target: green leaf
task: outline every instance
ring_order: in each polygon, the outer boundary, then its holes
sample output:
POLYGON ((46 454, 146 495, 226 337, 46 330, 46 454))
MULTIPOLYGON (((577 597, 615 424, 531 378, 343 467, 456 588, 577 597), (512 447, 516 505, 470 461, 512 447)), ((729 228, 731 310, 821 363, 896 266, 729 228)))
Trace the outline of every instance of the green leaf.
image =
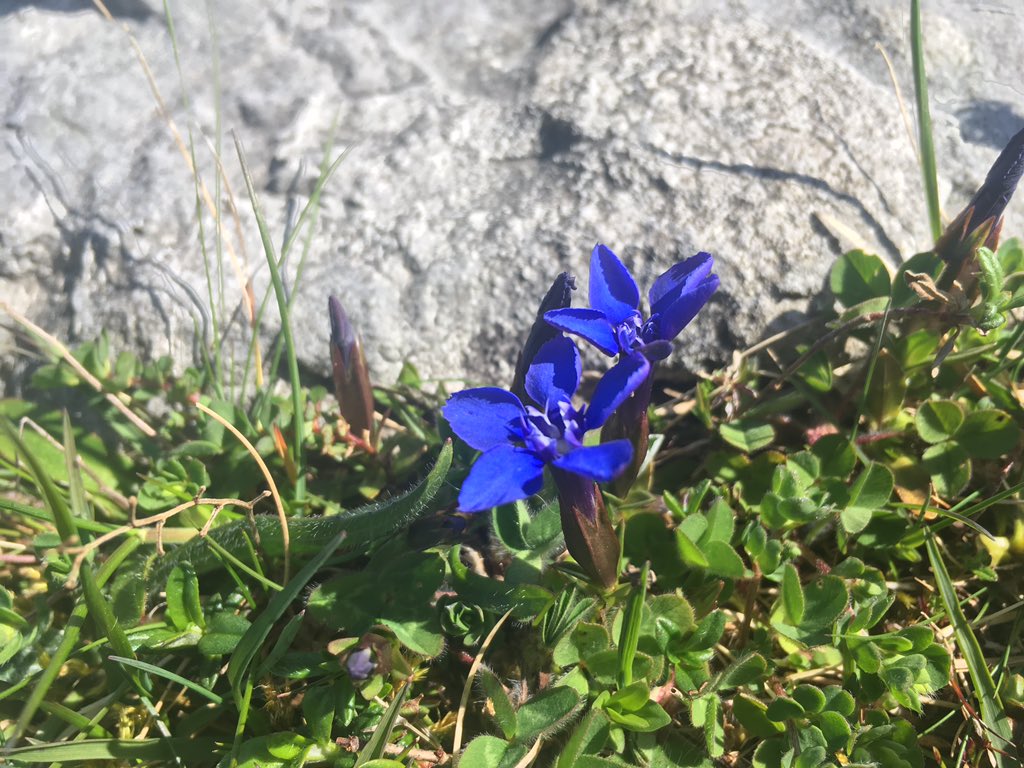
POLYGON ((619 661, 618 682, 620 687, 629 686, 632 682, 632 670, 639 640, 650 564, 645 562, 636 585, 632 588, 629 600, 624 611, 621 629, 618 640, 619 661))
POLYGON ((891 286, 890 276, 884 263, 878 256, 859 250, 853 250, 843 255, 833 266, 830 276, 830 286, 833 293, 844 306, 851 307, 862 302, 879 297, 888 297, 891 286))
POLYGON ((309 687, 302 699, 302 710, 310 735, 318 744, 323 745, 330 743, 337 700, 338 696, 331 684, 309 687))
POLYGON ((483 691, 485 698, 485 709, 491 712, 506 738, 510 740, 516 737, 517 724, 515 711, 501 682, 491 670, 485 667, 480 667, 477 673, 477 681, 483 691))
POLYGON ((782 696, 773 700, 767 705, 766 714, 769 720, 776 722, 782 722, 786 720, 799 718, 805 716, 805 710, 799 702, 791 698, 782 696))
POLYGON ((805 599, 798 572, 793 563, 787 563, 784 567, 780 593, 786 621, 789 625, 797 626, 802 622, 805 608, 805 599))
POLYGON ((1003 411, 994 409, 972 411, 967 415, 960 429, 956 431, 955 440, 967 453, 972 459, 999 459, 1013 452, 1019 442, 1020 430, 1010 415, 1003 411))
POLYGON ((503 740, 493 736, 483 735, 477 737, 471 741, 461 755, 458 764, 461 768, 497 768, 509 745, 503 740))
POLYGON ((960 600, 933 535, 928 535, 925 543, 937 588, 953 629, 957 645, 966 663, 980 707, 982 721, 995 749, 988 751, 998 768, 1008 768, 1016 762, 1006 753, 1014 751, 1012 722, 1002 704, 986 658, 975 635, 960 606, 960 600))
POLYGON ((832 711, 826 711, 819 714, 815 721, 825 737, 828 749, 833 752, 846 751, 852 733, 850 725, 846 718, 838 712, 832 711))
POLYGON ((694 568, 704 569, 708 567, 708 560, 701 550, 693 541, 681 528, 677 528, 674 533, 679 556, 683 563, 694 568))
POLYGON ((531 743, 540 737, 548 735, 562 728, 573 715, 580 702, 579 694, 573 689, 565 686, 557 686, 541 692, 522 705, 516 714, 518 742, 531 743))
POLYGON ((893 473, 885 466, 870 462, 853 484, 849 502, 839 515, 847 533, 857 533, 863 530, 868 524, 874 511, 881 508, 889 501, 894 485, 893 473))
POLYGON ((907 392, 908 384, 907 377, 899 363, 888 350, 882 349, 878 354, 872 377, 865 395, 866 413, 877 426, 891 423, 899 416, 907 392))
POLYGON ((726 578, 739 579, 744 577, 745 569, 742 559, 728 543, 715 540, 706 543, 703 547, 704 553, 708 560, 707 569, 709 573, 726 578))
POLYGON ((398 691, 366 744, 360 752, 355 764, 356 768, 363 766, 371 760, 382 758, 387 744, 399 716, 401 708, 408 694, 409 684, 405 683, 398 691))
MULTIPOLYGON (((833 384, 832 365, 826 353, 819 350, 808 357, 799 368, 797 375, 809 386, 815 391, 824 392, 831 390, 833 384)), ((802 353, 804 349, 798 349, 802 353)))
POLYGON ((723 671, 718 688, 723 689, 734 688, 749 685, 760 679, 765 675, 767 668, 767 663, 763 656, 757 653, 750 653, 732 664, 723 671))
POLYGON ((205 633, 199 641, 198 648, 203 655, 210 657, 217 657, 233 653, 247 632, 251 630, 251 623, 244 617, 228 612, 219 612, 212 617, 205 633))
POLYGON ((179 758, 199 763, 217 754, 217 747, 212 739, 191 739, 178 737, 164 738, 123 740, 119 739, 103 739, 41 744, 13 749, 5 753, 5 757, 19 763, 39 763, 101 761, 121 762, 134 760, 167 763, 179 758))
POLYGON ((949 400, 929 400, 922 404, 918 409, 915 415, 915 423, 919 436, 926 442, 932 444, 939 443, 953 436, 964 422, 964 413, 962 408, 957 402, 949 400))
POLYGON ((849 596, 845 582, 840 578, 830 575, 826 575, 807 585, 804 590, 805 604, 804 619, 800 626, 804 629, 820 629, 830 626, 846 608, 849 600, 849 596))
POLYGON ((608 739, 609 725, 608 719, 601 710, 591 709, 576 727, 567 742, 562 748, 556 764, 556 768, 576 768, 581 757, 588 754, 592 755, 601 751, 608 739))
POLYGON ((772 444, 775 438, 774 428, 769 424, 742 419, 729 423, 720 424, 719 432, 724 441, 730 445, 746 453, 753 453, 772 444))
POLYGON ((814 455, 818 457, 821 463, 821 475, 838 478, 847 478, 856 466, 856 455, 848 438, 838 434, 830 434, 819 438, 814 444, 811 449, 814 455))
POLYGON ((944 498, 952 498, 958 495, 966 486, 970 479, 972 468, 967 452, 956 442, 947 441, 927 448, 922 455, 922 468, 928 473, 937 493, 944 498))
POLYGON ((802 684, 797 686, 790 692, 790 696, 800 704, 807 713, 814 714, 822 711, 826 704, 826 699, 824 693, 817 687, 806 684, 802 684))
POLYGON ((168 577, 166 588, 167 609, 166 613, 176 628, 184 631, 192 624, 205 628, 205 622, 199 600, 199 582, 191 563, 183 562, 174 567, 168 577))
POLYGON ((702 729, 704 733, 706 747, 709 755, 714 758, 721 757, 724 753, 724 727, 721 701, 717 695, 712 694, 699 697, 691 701, 691 721, 695 727, 702 729))
POLYGON ((739 694, 733 700, 733 714, 736 719, 751 735, 761 739, 765 739, 785 731, 785 727, 782 723, 771 720, 767 717, 767 706, 763 703, 744 694, 739 694))
POLYGON ((675 594, 662 594, 652 598, 648 604, 650 614, 654 627, 654 634, 660 648, 664 650, 672 639, 684 636, 693 630, 695 626, 693 609, 683 596, 675 594))

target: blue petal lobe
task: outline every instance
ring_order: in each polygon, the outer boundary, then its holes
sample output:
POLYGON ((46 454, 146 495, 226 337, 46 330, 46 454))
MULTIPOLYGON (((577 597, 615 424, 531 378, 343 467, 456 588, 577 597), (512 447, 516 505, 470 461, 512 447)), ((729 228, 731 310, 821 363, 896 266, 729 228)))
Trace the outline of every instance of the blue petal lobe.
MULTIPOLYGON (((691 290, 680 294, 670 303, 662 308, 659 314, 652 316, 656 329, 657 339, 673 340, 681 331, 696 315, 719 286, 719 279, 717 275, 710 275, 691 290)), ((664 299, 661 304, 665 304, 664 299)))
POLYGON ((594 309, 574 308, 569 308, 550 311, 545 314, 545 320, 551 325, 565 332, 575 334, 585 339, 607 355, 614 355, 618 353, 619 349, 614 328, 602 312, 594 309))
POLYGON ((626 268, 611 250, 599 243, 593 250, 590 267, 589 295, 591 307, 603 313, 613 325, 618 325, 634 314, 639 304, 639 291, 634 280, 626 268))
POLYGON ((651 364, 642 354, 632 354, 624 357, 604 375, 595 388, 585 415, 585 429, 588 431, 602 426, 616 409, 642 384, 651 371, 651 364))
POLYGON ((676 264, 656 279, 649 291, 650 311, 652 315, 661 312, 665 309, 662 305, 663 299, 665 306, 672 302, 679 294, 691 291, 708 276, 713 268, 713 257, 709 253, 701 252, 681 262, 676 264))
POLYGON ((633 450, 628 440, 616 440, 603 444, 580 448, 561 457, 554 462, 554 466, 573 473, 592 478, 600 482, 611 481, 631 463, 633 450))
POLYGON ((540 491, 543 485, 542 476, 544 462, 525 448, 505 444, 495 447, 481 455, 474 464, 462 487, 459 497, 459 510, 466 512, 476 512, 528 497, 540 491))
POLYGON ((509 442, 510 437, 510 426, 515 426, 526 413, 525 409, 518 397, 511 393, 498 388, 489 387, 464 390, 451 396, 442 411, 455 433, 465 442, 476 450, 486 451, 498 445, 509 442))
POLYGON ((527 393, 541 407, 547 411, 549 404, 570 400, 578 387, 581 375, 581 362, 579 352, 575 344, 571 339, 561 335, 544 344, 538 351, 526 375, 525 384, 527 393))

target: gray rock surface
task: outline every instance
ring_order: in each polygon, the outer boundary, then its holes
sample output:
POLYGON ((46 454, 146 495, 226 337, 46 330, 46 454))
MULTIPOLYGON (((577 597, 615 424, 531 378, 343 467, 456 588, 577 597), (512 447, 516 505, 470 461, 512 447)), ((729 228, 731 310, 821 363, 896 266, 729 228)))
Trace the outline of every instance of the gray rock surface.
MULTIPOLYGON (((209 0, 172 3, 180 71, 159 2, 119 0, 110 23, 85 1, 0 2, 0 132, 0 297, 67 341, 89 339, 105 328, 116 344, 189 362, 196 351, 194 331, 218 319, 236 356, 246 332, 231 249, 260 297, 270 282, 228 130, 240 137, 278 248, 293 208, 304 204, 314 185, 325 144, 335 124, 335 148, 353 147, 328 186, 295 295, 293 322, 304 366, 328 372, 326 295, 337 293, 361 331, 374 375, 387 383, 407 359, 425 375, 505 384, 540 297, 557 272, 568 267, 582 277, 577 303, 585 304, 586 264, 594 241, 606 242, 632 268, 642 286, 677 260, 701 249, 715 253, 723 288, 680 341, 676 362, 691 368, 709 365, 800 316, 819 292, 835 257, 855 239, 895 263, 928 245, 920 172, 878 44, 890 55, 910 111, 908 4, 891 0, 733 0, 716 4, 673 0, 426 0, 299 0, 287 3, 209 0), (229 198, 228 185, 215 185, 217 129, 228 183, 241 212, 241 237, 224 205, 223 287, 210 306, 203 250, 218 275, 213 217, 196 213, 196 185, 167 125, 176 123, 212 195, 229 198), (137 39, 167 107, 162 116, 125 30, 137 39)), ((1024 124, 1022 17, 1011 1, 978 3, 925 1, 925 30, 943 205, 951 217, 967 201, 1005 140, 1024 124)), ((0 375, 10 380, 20 365, 10 336, 0 338, 0 375)), ((1024 232, 1024 201, 1009 210, 1006 233, 1024 232)), ((301 249, 294 249, 285 272, 294 276, 301 249)), ((276 329, 271 309, 263 341, 276 329)))

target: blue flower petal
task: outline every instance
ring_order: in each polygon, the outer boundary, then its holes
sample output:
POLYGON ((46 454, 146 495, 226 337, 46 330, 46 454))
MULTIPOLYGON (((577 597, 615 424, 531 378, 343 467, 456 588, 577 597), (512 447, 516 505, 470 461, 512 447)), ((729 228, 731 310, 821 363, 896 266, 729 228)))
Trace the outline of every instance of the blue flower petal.
POLYGON ((593 250, 590 267, 589 297, 591 307, 603 313, 614 326, 620 324, 635 313, 639 304, 639 289, 629 272, 612 251, 602 244, 598 244, 593 250))
POLYGON ((510 426, 514 426, 527 413, 519 398, 507 391, 498 388, 488 387, 464 390, 451 396, 442 411, 456 435, 476 450, 486 451, 498 445, 509 442, 510 437, 510 426))
POLYGON ((580 448, 561 457, 554 462, 554 466, 573 473, 592 478, 600 482, 610 481, 622 472, 631 463, 633 450, 628 440, 617 440, 598 445, 580 448))
POLYGON ((540 491, 543 484, 542 474, 544 462, 525 448, 509 445, 500 445, 479 456, 464 482, 459 497, 459 510, 466 512, 476 512, 528 497, 540 491))
MULTIPOLYGON (((660 303, 662 307, 660 313, 652 314, 652 321, 655 331, 655 338, 669 341, 675 338, 681 331, 696 315, 706 303, 719 286, 719 276, 711 274, 692 289, 675 296, 674 300, 666 305, 667 295, 660 303)), ((653 342, 654 338, 646 340, 653 342)))
POLYGON ((570 400, 578 387, 581 375, 581 362, 579 352, 575 344, 570 338, 560 336, 544 344, 538 351, 526 376, 525 384, 527 393, 544 411, 551 404, 570 400))
POLYGON ((590 405, 585 414, 585 429, 588 431, 602 426, 616 409, 642 384, 651 370, 651 364, 642 354, 626 355, 603 376, 596 386, 592 396, 590 405))
POLYGON ((709 253, 701 252, 673 266, 655 280, 649 291, 650 311, 652 315, 660 313, 681 294, 692 291, 703 281, 707 278, 713 268, 713 257, 709 253))
POLYGON ((602 312, 594 309, 574 308, 566 308, 547 312, 544 317, 549 324, 565 332, 575 334, 585 339, 607 355, 612 356, 618 354, 619 348, 614 328, 602 312))

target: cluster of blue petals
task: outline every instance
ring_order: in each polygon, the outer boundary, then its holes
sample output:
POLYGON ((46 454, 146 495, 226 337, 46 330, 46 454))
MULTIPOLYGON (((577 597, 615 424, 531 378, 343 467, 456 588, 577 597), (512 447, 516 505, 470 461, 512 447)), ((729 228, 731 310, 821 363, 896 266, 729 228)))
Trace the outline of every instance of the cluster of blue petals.
POLYGON ((640 293, 637 284, 627 269, 612 251, 599 243, 592 252, 589 284, 590 308, 568 308, 549 311, 544 316, 548 323, 561 330, 581 337, 609 356, 623 356, 617 366, 638 358, 646 361, 648 371, 651 363, 666 358, 671 352, 671 342, 696 315, 719 286, 719 276, 712 274, 713 258, 709 253, 701 252, 673 266, 655 280, 648 293, 651 316, 645 320, 639 311, 640 293))
POLYGON ((611 481, 630 464, 633 450, 628 440, 616 440, 593 446, 584 446, 584 434, 603 425, 613 413, 649 377, 653 363, 670 355, 672 341, 695 316, 719 286, 711 255, 702 252, 670 268, 655 280, 648 294, 651 316, 645 320, 639 311, 640 293, 634 278, 611 250, 600 244, 593 249, 590 268, 590 308, 566 308, 545 312, 544 319, 557 329, 581 337, 609 356, 619 356, 618 362, 600 379, 587 408, 577 408, 571 403, 581 378, 580 353, 571 339, 561 336, 541 346, 525 378, 526 393, 541 408, 523 404, 515 394, 498 388, 473 388, 452 395, 442 412, 456 434, 470 446, 483 452, 472 468, 459 494, 459 508, 466 512, 478 511, 525 498, 541 491, 545 465, 603 482, 611 481))
POLYGON ((525 383, 527 395, 543 407, 525 406, 516 395, 503 389, 488 387, 465 390, 451 396, 443 411, 454 432, 470 446, 483 452, 473 466, 460 492, 459 507, 464 512, 475 512, 528 497, 540 491, 543 484, 543 469, 548 465, 602 482, 612 480, 630 464, 633 447, 624 439, 591 446, 584 445, 584 436, 589 431, 600 427, 642 381, 644 373, 639 363, 624 367, 614 376, 605 375, 595 389, 589 407, 576 408, 571 401, 581 379, 580 355, 574 343, 566 337, 559 337, 542 346, 528 371, 525 383))

